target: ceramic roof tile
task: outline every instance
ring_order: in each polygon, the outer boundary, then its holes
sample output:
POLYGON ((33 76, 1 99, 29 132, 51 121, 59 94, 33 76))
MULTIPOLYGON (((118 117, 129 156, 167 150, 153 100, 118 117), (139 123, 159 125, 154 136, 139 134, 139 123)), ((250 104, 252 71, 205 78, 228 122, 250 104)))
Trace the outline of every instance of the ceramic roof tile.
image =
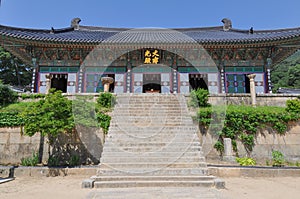
POLYGON ((58 30, 54 30, 54 34, 49 30, 44 30, 26 29, 3 26, 0 26, 0 35, 9 37, 25 39, 26 40, 32 40, 50 42, 62 42, 85 43, 99 43, 103 42, 112 43, 135 43, 133 42, 142 43, 183 43, 195 41, 199 43, 232 43, 255 42, 270 41, 300 37, 300 28, 275 30, 255 31, 252 35, 246 30, 242 30, 232 29, 228 31, 224 31, 222 27, 202 28, 168 29, 157 29, 153 28, 149 29, 128 29, 106 28, 96 27, 80 26, 79 30, 75 30, 71 28, 67 28, 58 30))

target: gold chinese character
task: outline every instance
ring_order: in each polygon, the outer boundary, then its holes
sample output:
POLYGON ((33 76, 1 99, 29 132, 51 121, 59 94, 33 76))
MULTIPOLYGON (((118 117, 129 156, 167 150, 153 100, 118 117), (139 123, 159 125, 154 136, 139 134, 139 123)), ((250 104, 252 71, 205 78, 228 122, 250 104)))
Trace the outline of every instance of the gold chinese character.
POLYGON ((154 50, 153 54, 152 52, 152 57, 159 57, 158 50, 154 50))
POLYGON ((144 61, 144 64, 151 64, 151 58, 147 57, 146 57, 144 61))
POLYGON ((151 57, 151 52, 148 50, 146 50, 145 55, 145 57, 151 57))
POLYGON ((153 59, 152 57, 152 63, 154 64, 158 64, 159 60, 159 58, 158 57, 154 57, 153 59))

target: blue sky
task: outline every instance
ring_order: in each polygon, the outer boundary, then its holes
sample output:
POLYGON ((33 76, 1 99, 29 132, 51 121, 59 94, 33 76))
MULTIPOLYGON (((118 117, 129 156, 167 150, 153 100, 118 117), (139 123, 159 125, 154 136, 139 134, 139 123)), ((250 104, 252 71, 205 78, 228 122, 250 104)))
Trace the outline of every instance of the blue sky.
POLYGON ((82 19, 81 25, 105 26, 114 27, 129 27, 133 28, 146 27, 160 27, 164 28, 217 26, 222 25, 221 19, 226 17, 231 19, 234 28, 245 29, 252 27, 255 29, 273 29, 295 27, 300 27, 300 0, 250 0, 210 0, 206 1, 196 0, 101 0, 53 0, 49 1, 45 0, 1 0, 0 15, 0 24, 5 25, 21 27, 34 28, 50 29, 51 27, 58 28, 68 27, 72 18, 77 17, 82 19))

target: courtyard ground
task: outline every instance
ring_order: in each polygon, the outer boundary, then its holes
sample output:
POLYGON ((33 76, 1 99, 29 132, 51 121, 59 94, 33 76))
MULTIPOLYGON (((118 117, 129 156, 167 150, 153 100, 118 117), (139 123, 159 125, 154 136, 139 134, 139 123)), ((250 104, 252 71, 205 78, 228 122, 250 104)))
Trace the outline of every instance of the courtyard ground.
POLYGON ((0 198, 3 199, 54 199, 70 198, 75 199, 82 199, 84 198, 93 199, 103 198, 108 199, 127 198, 131 199, 138 198, 179 198, 183 199, 188 198, 193 198, 198 199, 205 198, 228 199, 296 199, 300 198, 300 177, 288 177, 266 178, 224 178, 226 182, 226 189, 220 190, 201 188, 132 188, 110 189, 81 189, 81 181, 90 177, 88 176, 66 176, 64 177, 20 177, 10 182, 0 184, 0 198))

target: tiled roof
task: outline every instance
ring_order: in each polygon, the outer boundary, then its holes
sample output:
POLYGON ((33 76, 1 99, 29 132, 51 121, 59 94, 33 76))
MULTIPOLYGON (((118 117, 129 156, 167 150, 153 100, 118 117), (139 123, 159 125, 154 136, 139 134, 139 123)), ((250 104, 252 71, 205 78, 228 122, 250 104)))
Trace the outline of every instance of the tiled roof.
POLYGON ((72 28, 68 28, 56 30, 43 30, 19 28, 4 26, 0 26, 0 36, 9 37, 36 41, 72 43, 90 43, 92 44, 104 42, 111 43, 115 42, 120 43, 183 43, 196 41, 202 44, 250 43, 274 41, 290 39, 297 37, 300 37, 300 28, 284 29, 275 30, 255 31, 251 34, 248 30, 244 30, 232 29, 225 31, 222 26, 206 28, 193 28, 171 29, 162 29, 156 28, 138 29, 112 28, 81 26, 77 29, 72 28))

